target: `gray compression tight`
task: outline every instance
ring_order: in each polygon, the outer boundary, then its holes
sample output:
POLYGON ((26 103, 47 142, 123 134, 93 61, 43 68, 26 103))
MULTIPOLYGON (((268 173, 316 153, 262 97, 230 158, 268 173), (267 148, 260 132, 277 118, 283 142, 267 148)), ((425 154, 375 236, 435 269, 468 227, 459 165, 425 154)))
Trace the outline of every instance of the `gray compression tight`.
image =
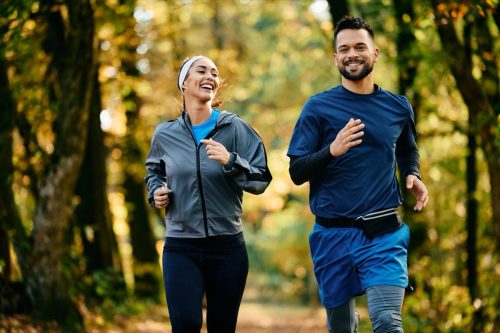
POLYGON ((373 330, 376 333, 403 333, 401 315, 401 311, 404 297, 405 289, 397 286, 379 286, 369 287, 366 291, 369 312, 373 330))
MULTIPOLYGON (((374 333, 403 333, 401 318, 401 310, 405 292, 404 288, 393 286, 376 286, 369 287, 366 291, 371 322, 374 333)), ((327 327, 329 333, 356 333, 358 325, 358 316, 355 310, 355 299, 353 298, 344 304, 338 307, 330 309, 326 309, 327 315, 327 327)))
POLYGON ((327 327, 329 333, 356 333, 358 324, 358 316, 355 310, 355 299, 351 298, 348 302, 338 307, 330 309, 326 308, 327 318, 327 327))

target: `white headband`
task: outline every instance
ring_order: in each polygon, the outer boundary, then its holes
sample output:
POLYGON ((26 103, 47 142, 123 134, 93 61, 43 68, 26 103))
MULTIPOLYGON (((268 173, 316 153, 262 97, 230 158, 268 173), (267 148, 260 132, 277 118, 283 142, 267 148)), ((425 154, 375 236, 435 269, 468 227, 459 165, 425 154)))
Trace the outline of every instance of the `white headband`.
POLYGON ((185 79, 190 68, 194 62, 202 58, 206 58, 205 56, 199 55, 198 56, 194 56, 184 63, 181 68, 178 79, 178 86, 182 94, 183 92, 182 86, 185 79))

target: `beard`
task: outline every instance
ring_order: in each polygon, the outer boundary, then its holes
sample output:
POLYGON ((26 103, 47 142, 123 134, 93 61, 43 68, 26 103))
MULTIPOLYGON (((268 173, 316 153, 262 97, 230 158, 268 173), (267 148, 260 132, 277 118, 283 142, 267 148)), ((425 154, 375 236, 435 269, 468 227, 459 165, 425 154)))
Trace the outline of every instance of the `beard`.
POLYGON ((363 79, 373 71, 373 65, 369 66, 371 65, 365 63, 359 72, 355 73, 348 72, 345 66, 339 66, 338 69, 341 75, 347 79, 353 81, 358 81, 363 79))

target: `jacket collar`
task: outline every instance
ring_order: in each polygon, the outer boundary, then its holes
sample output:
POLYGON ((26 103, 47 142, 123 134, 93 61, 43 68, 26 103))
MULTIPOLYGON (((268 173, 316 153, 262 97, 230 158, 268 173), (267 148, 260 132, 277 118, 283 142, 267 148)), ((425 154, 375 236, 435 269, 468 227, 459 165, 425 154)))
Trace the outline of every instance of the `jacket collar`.
MULTIPOLYGON (((220 113, 217 118, 216 125, 216 127, 231 123, 234 118, 239 116, 235 114, 225 111, 220 111, 220 113)), ((188 116, 187 112, 182 112, 180 116, 177 119, 180 123, 182 126, 190 128, 192 125, 188 116)))

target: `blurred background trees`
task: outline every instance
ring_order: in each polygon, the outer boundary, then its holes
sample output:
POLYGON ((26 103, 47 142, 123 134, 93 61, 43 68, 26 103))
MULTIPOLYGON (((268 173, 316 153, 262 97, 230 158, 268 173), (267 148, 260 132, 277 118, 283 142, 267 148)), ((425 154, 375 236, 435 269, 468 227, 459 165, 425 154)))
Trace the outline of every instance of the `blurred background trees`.
POLYGON ((164 231, 161 212, 148 208, 143 183, 143 164, 155 126, 178 115, 180 98, 176 86, 177 68, 185 57, 201 53, 213 58, 225 80, 223 108, 238 114, 257 129, 266 143, 273 182, 263 196, 246 195, 244 221, 251 266, 247 292, 263 300, 317 305, 318 300, 306 238, 314 220, 308 208, 308 185, 294 186, 288 176, 287 142, 305 99, 341 82, 332 60, 333 25, 346 13, 364 17, 373 25, 381 55, 374 72, 376 82, 384 88, 409 96, 416 114, 422 174, 432 199, 423 214, 412 214, 410 196, 401 211, 412 231, 410 275, 417 290, 407 297, 404 307, 407 332, 493 332, 500 324, 497 309, 500 304, 499 281, 500 194, 499 1, 397 1, 381 0, 347 1, 324 0, 296 1, 230 0, 226 1, 136 0, 105 1, 19 0, 2 3, 0 10, 0 286, 1 313, 27 312, 38 318, 54 319, 62 326, 81 331, 85 324, 86 309, 108 312, 116 305, 141 300, 164 302, 159 259, 164 231))

